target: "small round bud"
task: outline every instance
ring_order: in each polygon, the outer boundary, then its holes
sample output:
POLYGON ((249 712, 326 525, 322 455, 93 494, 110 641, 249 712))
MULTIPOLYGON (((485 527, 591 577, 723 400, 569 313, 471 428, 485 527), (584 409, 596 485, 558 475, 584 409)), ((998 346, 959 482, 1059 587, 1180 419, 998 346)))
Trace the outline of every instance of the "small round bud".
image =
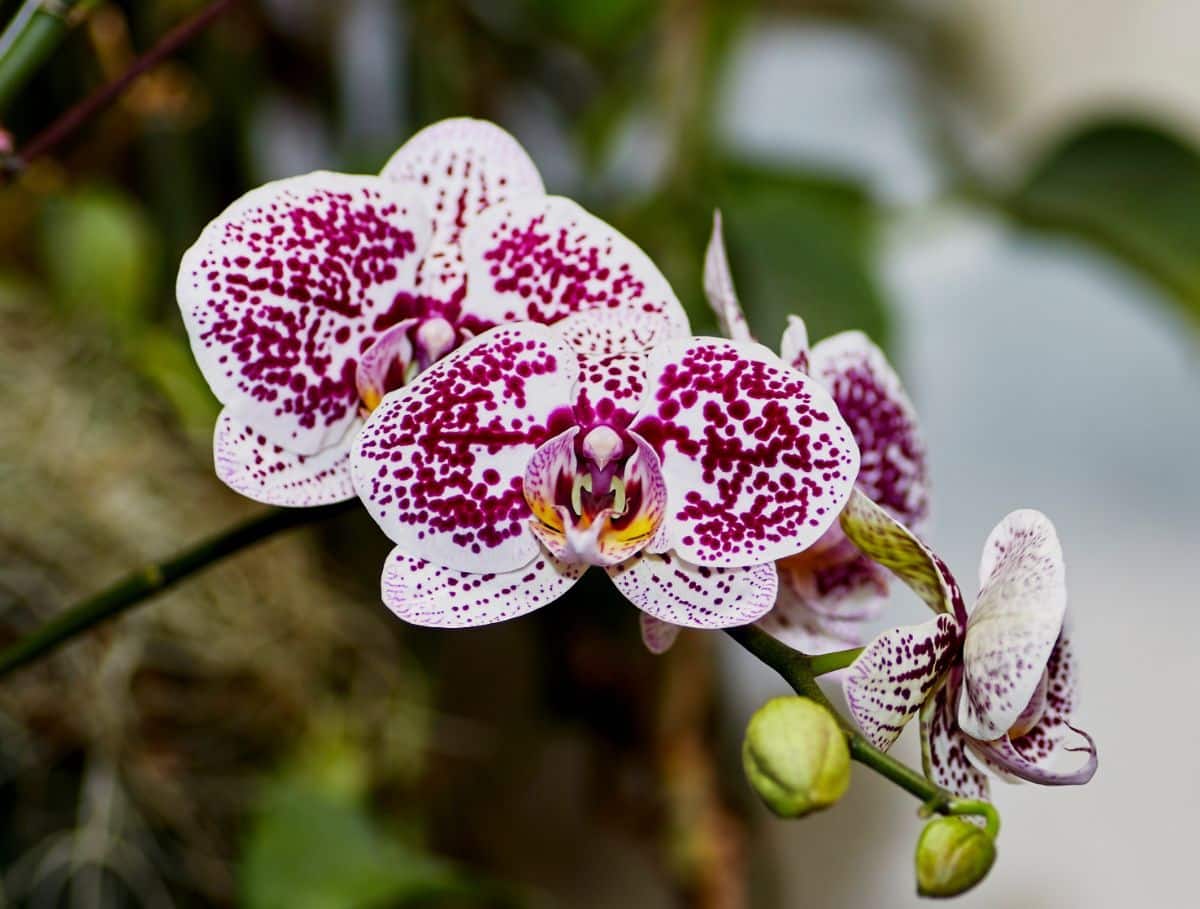
POLYGON ((769 808, 778 816, 793 818, 826 808, 837 802, 849 787, 850 757, 845 737, 831 713, 822 706, 808 699, 793 696, 772 699, 760 708, 749 721, 743 745, 743 765, 748 780, 769 808))
POLYGON ((985 877, 995 861, 996 851, 993 837, 982 828, 960 817, 940 817, 928 822, 917 843, 916 864, 918 894, 928 897, 953 897, 969 890, 985 877))

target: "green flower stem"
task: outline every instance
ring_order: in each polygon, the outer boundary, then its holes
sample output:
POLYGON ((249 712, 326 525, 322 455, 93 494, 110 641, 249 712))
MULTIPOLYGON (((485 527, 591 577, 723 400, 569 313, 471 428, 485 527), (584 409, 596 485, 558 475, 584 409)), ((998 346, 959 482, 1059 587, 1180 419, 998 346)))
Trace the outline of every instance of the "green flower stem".
POLYGON ((0 111, 4 110, 15 96, 59 45, 70 27, 66 14, 81 5, 81 0, 60 0, 52 6, 40 0, 31 0, 38 7, 28 18, 0 58, 0 111))
POLYGON ((0 677, 41 657, 80 634, 171 587, 176 583, 226 557, 285 530, 309 524, 350 510, 357 505, 357 499, 314 508, 274 509, 190 547, 165 561, 148 565, 132 573, 103 591, 67 609, 0 653, 0 677))
MULTIPOLYGON (((725 630, 727 634, 746 650, 781 675, 798 695, 811 699, 824 706, 836 717, 845 735, 852 759, 867 766, 922 801, 924 812, 946 814, 983 815, 987 821, 989 831, 998 830, 999 818, 994 808, 988 803, 957 799, 954 794, 932 783, 926 777, 873 746, 836 711, 817 683, 813 666, 823 659, 796 651, 756 626, 750 625, 725 630)), ((850 664, 848 658, 852 650, 827 655, 825 672, 850 664)))
POLYGON ((864 648, 851 648, 851 649, 809 656, 809 670, 813 676, 817 677, 846 668, 851 665, 862 652, 864 648))

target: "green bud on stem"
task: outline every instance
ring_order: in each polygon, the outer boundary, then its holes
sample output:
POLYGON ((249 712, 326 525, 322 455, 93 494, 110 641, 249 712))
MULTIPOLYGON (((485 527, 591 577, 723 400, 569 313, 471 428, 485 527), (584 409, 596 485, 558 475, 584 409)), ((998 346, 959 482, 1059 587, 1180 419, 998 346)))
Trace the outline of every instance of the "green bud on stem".
POLYGON ((926 825, 917 843, 916 858, 917 887, 919 895, 938 898, 953 897, 965 892, 977 884, 987 875, 996 858, 996 850, 993 837, 981 827, 962 817, 938 817, 926 825))
POLYGON ((743 745, 743 764, 748 780, 769 808, 780 817, 795 818, 826 808, 837 802, 849 787, 850 757, 845 736, 835 719, 825 707, 805 698, 790 696, 772 699, 760 708, 749 721, 743 745))

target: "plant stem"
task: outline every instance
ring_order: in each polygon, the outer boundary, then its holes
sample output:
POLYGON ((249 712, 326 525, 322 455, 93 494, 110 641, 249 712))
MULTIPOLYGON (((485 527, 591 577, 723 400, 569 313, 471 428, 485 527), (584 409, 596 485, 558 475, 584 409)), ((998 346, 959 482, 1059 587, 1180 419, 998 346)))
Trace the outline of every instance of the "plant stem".
POLYGON ((862 652, 863 648, 851 648, 851 649, 809 656, 809 669, 813 676, 817 677, 846 668, 851 665, 862 652))
POLYGON ((23 25, 0 56, 0 112, 6 107, 60 43, 70 27, 65 14, 80 4, 80 0, 60 0, 54 13, 40 0, 33 0, 37 7, 25 20, 23 25))
MULTIPOLYGON (((929 781, 926 777, 873 746, 854 729, 834 708, 816 682, 813 664, 822 659, 793 649, 756 626, 750 625, 725 630, 727 634, 746 650, 781 675, 798 695, 815 701, 830 710, 844 731, 852 759, 867 766, 922 801, 926 811, 944 814, 978 814, 986 817, 991 830, 993 819, 998 829, 998 815, 990 804, 958 799, 950 792, 929 781)), ((851 651, 827 655, 832 668, 839 668, 851 651)))
POLYGON ((153 597, 198 571, 277 533, 348 511, 357 504, 356 499, 345 502, 313 508, 274 509, 192 546, 164 561, 144 566, 97 594, 65 610, 0 653, 0 677, 48 653, 60 645, 131 607, 153 597))

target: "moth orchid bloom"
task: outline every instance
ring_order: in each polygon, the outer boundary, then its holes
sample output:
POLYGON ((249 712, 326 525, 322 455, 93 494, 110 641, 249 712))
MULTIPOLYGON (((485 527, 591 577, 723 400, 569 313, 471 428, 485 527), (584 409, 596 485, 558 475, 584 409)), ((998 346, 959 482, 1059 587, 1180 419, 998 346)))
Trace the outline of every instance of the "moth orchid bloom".
MULTIPOLYGON (((830 393, 862 453, 857 489, 908 526, 919 527, 928 514, 927 452, 912 403, 884 353, 860 331, 846 331, 827 338, 810 348, 804 321, 791 315, 780 346, 781 358, 799 373, 811 376, 830 393)), ((759 622, 763 628, 790 645, 812 654, 862 645, 862 624, 878 615, 888 593, 888 575, 852 545, 836 523, 812 547, 778 562, 779 590, 776 606, 759 622)), ((735 289, 723 241, 720 213, 716 213, 704 264, 704 290, 724 334, 735 340, 751 340, 751 333, 735 289)), ((643 618, 643 639, 653 652, 669 649, 679 631, 643 618)))
POLYGON ((990 532, 980 564, 980 589, 973 608, 968 611, 956 582, 942 561, 910 531, 857 491, 840 517, 845 533, 864 553, 899 576, 938 615, 926 624, 893 629, 878 636, 849 668, 843 685, 850 711, 870 741, 881 749, 889 748, 910 718, 919 712, 924 769, 930 779, 965 798, 988 798, 988 779, 968 755, 1008 780, 1025 780, 1046 785, 1076 785, 1088 782, 1098 767, 1093 738, 1070 724, 1078 701, 1076 667, 1066 620, 1066 591, 1061 547, 1052 523, 1040 512, 1022 509, 1009 514, 990 532), (1055 769, 1061 751, 1087 753, 1083 766, 1067 772, 1055 769), (1075 733, 1084 744, 1066 744, 1075 733))
MULTIPOLYGON (((751 623, 772 606, 776 591, 775 560, 802 550, 824 534, 850 494, 859 458, 848 428, 825 392, 759 345, 713 339, 673 337, 656 319, 606 313, 582 313, 549 328, 531 323, 500 326, 471 341, 386 399, 369 418, 352 454, 354 483, 369 512, 396 545, 382 572, 383 600, 401 619, 426 626, 463 627, 507 620, 547 605, 567 590, 589 566, 603 567, 626 598, 650 615, 681 626, 719 628, 751 623)), ((649 286, 666 286, 647 259, 635 276, 649 286)))
POLYGON ((548 322, 591 308, 628 307, 659 312, 686 330, 686 320, 674 299, 647 297, 618 258, 607 273, 593 265, 608 249, 612 230, 568 200, 546 196, 536 168, 514 138, 492 123, 462 118, 443 121, 421 131, 395 153, 378 177, 319 172, 267 184, 243 196, 212 222, 182 260, 176 291, 197 362, 224 409, 215 428, 214 450, 217 475, 233 489, 251 498, 277 505, 310 506, 353 498, 348 452, 366 416, 386 394, 493 324, 514 319, 548 322), (534 287, 526 278, 533 269, 559 276, 534 287))

